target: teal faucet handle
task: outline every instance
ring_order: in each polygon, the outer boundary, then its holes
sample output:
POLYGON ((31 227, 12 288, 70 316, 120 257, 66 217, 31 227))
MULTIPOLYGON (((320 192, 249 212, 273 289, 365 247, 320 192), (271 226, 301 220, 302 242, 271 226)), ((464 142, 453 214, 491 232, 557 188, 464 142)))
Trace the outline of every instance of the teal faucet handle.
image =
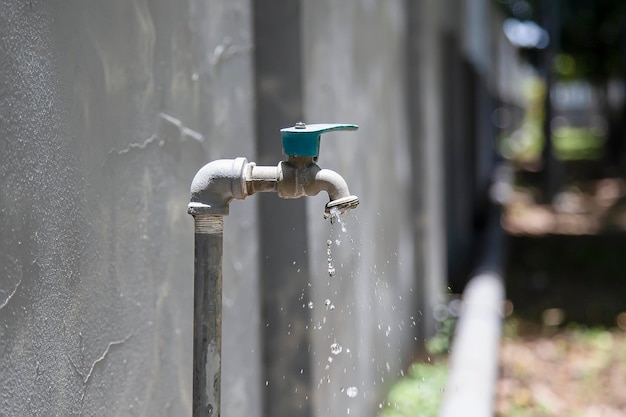
POLYGON ((333 131, 344 130, 357 130, 359 126, 352 124, 313 124, 307 125, 302 122, 298 122, 295 126, 281 129, 284 154, 288 156, 308 156, 316 158, 319 154, 320 140, 321 134, 333 131))

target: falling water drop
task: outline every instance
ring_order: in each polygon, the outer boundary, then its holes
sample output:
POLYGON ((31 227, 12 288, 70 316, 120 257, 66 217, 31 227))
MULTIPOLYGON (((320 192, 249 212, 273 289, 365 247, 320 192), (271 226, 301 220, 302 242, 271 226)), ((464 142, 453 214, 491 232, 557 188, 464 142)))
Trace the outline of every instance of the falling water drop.
POLYGON ((332 354, 337 355, 341 353, 343 349, 341 345, 340 344, 335 342, 330 346, 331 352, 332 354))
POLYGON ((328 271, 328 275, 332 278, 335 274, 335 269, 333 265, 332 250, 331 251, 332 242, 329 238, 326 243, 327 245, 327 253, 328 271))
POLYGON ((352 387, 348 387, 346 391, 347 396, 351 398, 355 398, 358 394, 358 388, 354 386, 350 386, 352 387))

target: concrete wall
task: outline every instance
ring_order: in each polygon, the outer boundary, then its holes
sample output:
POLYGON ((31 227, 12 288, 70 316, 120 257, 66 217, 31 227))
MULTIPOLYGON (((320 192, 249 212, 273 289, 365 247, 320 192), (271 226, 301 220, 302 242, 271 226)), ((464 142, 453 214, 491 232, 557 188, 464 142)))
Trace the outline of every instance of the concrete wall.
MULTIPOLYGON (((191 394, 191 359, 193 234, 192 219, 186 213, 190 180, 200 166, 210 159, 253 153, 252 47, 250 10, 246 1, 217 2, 103 1, 0 2, 0 303, 0 415, 190 415, 191 394)), ((226 223, 224 326, 231 330, 223 341, 226 351, 240 345, 238 356, 224 357, 225 415, 258 416, 259 384, 250 382, 259 375, 257 275, 256 245, 239 245, 238 235, 256 240, 255 202, 233 206, 233 220, 226 223)))
MULTIPOLYGON (((362 204, 345 218, 345 230, 321 218, 326 195, 290 202, 266 194, 231 203, 231 214, 225 219, 222 414, 228 417, 353 415, 374 416, 386 391, 437 324, 431 311, 442 302, 446 275, 445 162, 459 160, 445 155, 446 88, 444 48, 447 34, 466 12, 451 1, 350 1, 313 0, 269 2, 195 0, 29 1, 0 0, 0 415, 190 415, 191 396, 193 221, 186 211, 191 177, 208 160, 243 156, 262 165, 275 165, 281 157, 279 128, 299 121, 357 123, 361 130, 323 136, 319 165, 341 173, 362 204), (336 276, 328 277, 326 240, 330 240, 336 276), (336 356, 329 347, 336 342, 343 348, 336 356)), ((489 56, 480 36, 466 48, 481 52, 467 65, 488 66, 489 56)), ((459 32, 455 32, 455 53, 462 54, 459 32)), ((478 99, 469 87, 467 102, 478 99)))
POLYGON ((329 134, 322 138, 319 164, 344 174, 352 192, 361 199, 360 207, 345 216, 346 231, 339 225, 331 226, 320 221, 325 197, 308 199, 309 239, 314 329, 313 350, 314 381, 318 389, 314 391, 316 416, 373 415, 389 383, 395 380, 418 344, 414 342, 417 318, 413 223, 410 204, 416 179, 415 166, 411 163, 405 89, 405 52, 407 37, 407 22, 404 3, 359 1, 349 2, 319 1, 303 1, 302 19, 303 25, 304 111, 307 122, 356 122, 360 127, 357 132, 329 134), (330 239, 336 274, 333 278, 328 276, 326 241, 330 239), (341 354, 332 355, 330 345, 336 342, 343 347, 341 354), (324 300, 330 300, 335 309, 329 309, 324 300))

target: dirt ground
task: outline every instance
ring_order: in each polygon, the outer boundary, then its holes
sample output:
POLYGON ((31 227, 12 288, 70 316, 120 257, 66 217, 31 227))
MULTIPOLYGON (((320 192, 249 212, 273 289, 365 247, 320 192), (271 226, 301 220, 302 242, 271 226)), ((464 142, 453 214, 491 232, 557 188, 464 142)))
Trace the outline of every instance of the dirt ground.
POLYGON ((626 332, 619 330, 579 329, 561 330, 553 334, 542 334, 541 331, 505 337, 501 348, 500 369, 500 377, 497 387, 496 410, 497 416, 526 417, 568 416, 573 417, 617 417, 626 415, 626 332))
POLYGON ((609 417, 626 416, 626 185, 622 179, 609 178, 572 185, 559 194, 552 205, 537 204, 533 188, 517 188, 506 208, 502 223, 508 235, 506 280, 509 309, 514 314, 507 322, 500 355, 500 377, 497 388, 496 411, 498 417, 546 417, 550 416, 585 417, 609 417))

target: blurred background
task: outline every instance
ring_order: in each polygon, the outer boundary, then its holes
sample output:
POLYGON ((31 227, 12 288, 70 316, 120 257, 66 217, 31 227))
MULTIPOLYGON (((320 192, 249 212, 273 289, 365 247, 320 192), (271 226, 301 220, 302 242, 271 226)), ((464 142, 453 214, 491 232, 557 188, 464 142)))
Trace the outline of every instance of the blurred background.
POLYGON ((358 123, 359 131, 324 135, 318 165, 340 172, 362 204, 333 226, 322 217, 326 196, 287 201, 265 193, 234 202, 225 221, 222 416, 392 416, 437 415, 448 371, 448 357, 466 283, 484 263, 506 283, 505 319, 499 360, 493 411, 500 416, 614 416, 626 414, 626 291, 624 278, 626 231, 626 8, 620 0, 355 0, 339 2, 327 0, 206 0, 0 1, 0 416, 65 415, 181 416, 191 414, 193 266, 193 219, 186 214, 190 180, 207 161, 244 156, 260 165, 275 165, 282 159, 279 129, 302 122, 358 123), (328 277, 328 245, 337 274, 328 277))

